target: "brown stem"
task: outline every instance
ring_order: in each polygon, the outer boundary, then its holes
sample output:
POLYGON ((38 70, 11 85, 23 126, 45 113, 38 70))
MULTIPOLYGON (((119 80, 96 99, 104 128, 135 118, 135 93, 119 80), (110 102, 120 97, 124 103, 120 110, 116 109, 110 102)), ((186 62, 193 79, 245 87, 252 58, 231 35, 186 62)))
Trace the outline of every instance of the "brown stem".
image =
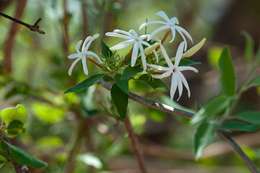
POLYGON ((259 171, 258 171, 256 166, 255 165, 252 161, 241 148, 239 145, 239 144, 236 143, 229 134, 225 133, 226 132, 219 131, 218 133, 220 137, 222 137, 226 142, 230 144, 231 147, 232 145, 233 150, 237 153, 247 166, 249 170, 253 173, 259 173, 259 171))
POLYGON ((131 142, 132 147, 138 162, 139 168, 141 172, 142 173, 147 173, 147 170, 144 163, 144 160, 142 152, 138 142, 138 140, 133 131, 133 129, 130 121, 128 117, 126 117, 124 123, 125 126, 128 134, 128 136, 131 142))
MULTIPOLYGON (((12 70, 12 51, 15 41, 16 34, 18 30, 18 25, 15 21, 14 23, 12 23, 5 41, 4 46, 4 63, 3 61, 4 67, 4 71, 6 74, 10 74, 12 70)), ((27 1, 28 0, 20 0, 16 2, 18 3, 17 4, 15 14, 15 18, 17 19, 21 18, 25 8, 27 1)), ((2 15, 3 17, 3 13, 0 13, 2 15)))
POLYGON ((1 12, 0 11, 0 15, 10 20, 11 20, 16 23, 24 26, 31 30, 31 31, 40 33, 41 34, 45 34, 45 33, 42 29, 41 31, 39 24, 38 26, 39 22, 40 24, 41 18, 37 19, 37 20, 33 25, 31 24, 26 23, 21 20, 18 19, 18 17, 14 18, 8 15, 1 12))

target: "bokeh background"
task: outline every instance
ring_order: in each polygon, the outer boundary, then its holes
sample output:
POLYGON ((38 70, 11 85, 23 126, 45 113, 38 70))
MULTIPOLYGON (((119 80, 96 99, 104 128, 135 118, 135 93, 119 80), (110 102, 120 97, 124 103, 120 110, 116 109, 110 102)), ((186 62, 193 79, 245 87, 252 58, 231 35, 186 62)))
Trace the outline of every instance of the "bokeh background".
MULTIPOLYGON (((40 27, 47 33, 43 35, 31 31, 20 26, 11 31, 14 23, 0 16, 0 43, 1 47, 0 56, 0 108, 2 108, 20 103, 25 104, 30 114, 27 124, 27 131, 16 140, 17 144, 49 163, 49 168, 41 170, 32 170, 32 173, 62 173, 70 164, 70 156, 75 154, 74 173, 89 172, 108 172, 133 173, 138 171, 124 127, 112 118, 108 111, 110 98, 108 92, 97 86, 91 87, 86 93, 79 95, 73 94, 63 95, 66 89, 85 78, 79 65, 70 78, 67 73, 70 62, 67 58, 68 54, 73 52, 76 42, 90 34, 99 33, 103 37, 105 32, 118 28, 126 30, 137 27, 147 19, 153 19, 157 11, 163 10, 170 16, 176 16, 180 22, 192 35, 195 43, 206 37, 208 42, 199 53, 194 56, 194 60, 202 62, 196 66, 200 71, 199 75, 188 74, 192 94, 191 99, 183 97, 179 100, 180 104, 195 110, 208 100, 219 92, 217 61, 223 47, 231 48, 239 83, 245 79, 246 66, 244 60, 245 37, 241 34, 245 31, 251 35, 255 43, 254 50, 258 49, 260 37, 260 0, 254 0, 241 1, 237 0, 136 0, 0 0, 0 11, 11 16, 19 15, 24 22, 31 23, 42 17, 40 27), (5 61, 5 57, 11 57, 11 66, 5 61), (19 8, 21 14, 16 14, 19 8), (71 149, 76 147, 76 151, 71 149)), ((229 146, 219 141, 209 146, 201 160, 195 160, 192 149, 192 141, 194 130, 187 121, 143 107, 136 103, 130 102, 129 116, 142 146, 147 166, 151 172, 178 173, 207 173, 211 172, 234 173, 244 173, 249 172, 239 158, 234 154, 229 146)), ((239 134, 235 137, 259 167, 260 163, 260 133, 248 134, 239 134)), ((259 109, 260 105, 260 88, 252 88, 243 94, 238 106, 241 110, 246 108, 259 109)), ((134 84, 134 92, 141 93, 146 90, 146 97, 155 97, 156 93, 150 87, 140 84, 134 84)), ((12 172, 9 165, 0 168, 0 172, 7 173, 12 172)), ((117 40, 103 38, 110 46, 117 40)), ((168 51, 174 53, 174 46, 168 51)), ((97 70, 89 65, 92 72, 97 70)), ((171 104, 168 98, 164 98, 167 103, 171 104)))

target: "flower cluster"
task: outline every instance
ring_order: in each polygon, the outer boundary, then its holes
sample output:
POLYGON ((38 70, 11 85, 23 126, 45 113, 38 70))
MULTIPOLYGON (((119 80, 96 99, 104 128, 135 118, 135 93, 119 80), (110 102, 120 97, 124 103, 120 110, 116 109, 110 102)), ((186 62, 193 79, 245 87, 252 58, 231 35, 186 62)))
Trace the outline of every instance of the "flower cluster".
MULTIPOLYGON (((160 20, 147 21, 140 26, 138 30, 142 30, 146 27, 150 25, 159 25, 159 27, 150 33, 144 34, 140 34, 136 31, 132 29, 128 31, 117 29, 111 32, 107 32, 105 35, 109 37, 114 37, 124 40, 109 48, 113 51, 115 51, 126 48, 131 47, 131 62, 130 64, 132 67, 136 65, 137 60, 140 56, 143 69, 144 72, 150 71, 154 72, 152 75, 153 78, 161 79, 171 77, 170 95, 171 99, 173 99, 178 90, 178 99, 180 98, 183 92, 183 88, 187 89, 188 97, 190 97, 190 91, 188 83, 184 76, 182 72, 185 71, 192 71, 197 73, 199 71, 195 68, 190 66, 181 66, 180 63, 182 58, 191 56, 192 55, 201 48, 205 41, 205 40, 197 45, 188 50, 188 39, 192 43, 192 38, 188 32, 184 28, 179 25, 179 20, 175 17, 170 18, 162 11, 156 13, 156 15, 160 17, 160 20), (170 58, 165 49, 163 45, 165 39, 159 39, 158 36, 159 33, 164 33, 166 37, 171 34, 170 44, 175 40, 177 33, 182 40, 177 49, 175 57, 170 58), (151 64, 147 63, 147 55, 153 53, 158 63, 159 58, 158 53, 160 53, 166 62, 167 66, 162 66, 158 64, 151 64), (149 41, 153 40, 153 44, 149 41)), ((78 61, 79 62, 81 60, 83 66, 83 70, 86 75, 88 74, 88 70, 86 62, 87 58, 91 58, 98 61, 99 65, 103 63, 97 54, 89 50, 91 43, 98 38, 98 33, 92 36, 88 36, 82 44, 82 41, 79 41, 76 47, 76 53, 72 54, 67 58, 71 59, 75 59, 71 66, 69 70, 69 75, 71 75, 72 71, 78 61)))

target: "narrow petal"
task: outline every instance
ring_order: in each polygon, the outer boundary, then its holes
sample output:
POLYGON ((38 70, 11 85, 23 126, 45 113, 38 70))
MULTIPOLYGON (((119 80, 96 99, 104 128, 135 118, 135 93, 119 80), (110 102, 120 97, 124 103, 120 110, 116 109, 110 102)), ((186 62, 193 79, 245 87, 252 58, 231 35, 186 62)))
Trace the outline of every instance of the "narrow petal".
POLYGON ((167 24, 165 22, 157 20, 153 21, 149 21, 144 23, 140 25, 139 30, 143 30, 142 29, 149 25, 156 24, 167 24))
POLYGON ((68 57, 68 59, 75 59, 83 55, 81 54, 83 53, 72 53, 74 54, 70 54, 68 57))
POLYGON ((78 53, 80 53, 80 48, 82 44, 82 40, 80 40, 76 43, 76 47, 75 48, 78 53))
POLYGON ((177 101, 178 100, 181 98, 183 90, 182 81, 179 75, 178 74, 180 73, 177 73, 176 76, 177 83, 178 87, 177 86, 179 94, 177 101))
POLYGON ((172 71, 168 70, 170 71, 167 71, 161 74, 153 74, 152 77, 157 79, 161 79, 169 77, 172 73, 172 71))
POLYGON ((104 35, 111 37, 115 37, 125 39, 129 39, 130 37, 125 35, 113 32, 108 32, 104 35))
POLYGON ((68 73, 70 77, 71 75, 73 70, 76 65, 81 59, 82 58, 79 58, 74 61, 73 62, 69 68, 68 73))
POLYGON ((170 96, 171 99, 173 99, 176 92, 177 86, 178 85, 177 82, 179 81, 176 81, 176 77, 173 73, 171 80, 170 96))
POLYGON ((119 43, 115 45, 110 48, 112 50, 117 50, 125 48, 132 44, 134 41, 132 38, 131 40, 127 40, 119 43))
POLYGON ((132 36, 129 32, 122 30, 118 29, 116 29, 112 32, 114 32, 125 35, 132 37, 132 36))
POLYGON ((180 30, 177 30, 183 40, 184 44, 184 51, 186 51, 188 46, 187 40, 183 33, 181 32, 178 31, 180 30))
POLYGON ((175 24, 179 24, 179 22, 177 18, 176 17, 172 17, 170 20, 171 22, 175 24))
POLYGON ((178 67, 181 59, 183 55, 185 44, 184 40, 183 43, 182 41, 178 47, 176 54, 175 61, 175 66, 178 67))
POLYGON ((151 64, 147 64, 147 66, 159 71, 167 71, 170 69, 168 67, 164 67, 159 65, 151 64))
POLYGON ((179 26, 176 26, 176 29, 180 30, 178 31, 182 33, 193 43, 193 40, 191 36, 188 31, 183 28, 179 26))
POLYGON ((93 37, 90 36, 86 37, 86 38, 83 43, 82 45, 82 49, 80 50, 84 51, 88 42, 91 42, 89 41, 93 39, 91 38, 93 37))
POLYGON ((181 66, 177 68, 180 70, 178 71, 186 71, 187 70, 192 71, 196 73, 198 73, 198 70, 195 68, 191 66, 181 66))
POLYGON ((185 78, 182 73, 179 73, 179 75, 183 84, 185 87, 188 93, 188 94, 189 99, 191 94, 190 90, 187 80, 185 78))
POLYGON ((169 41, 171 43, 175 40, 176 34, 175 28, 171 28, 172 39, 169 41))
POLYGON ((133 47, 131 58, 131 66, 133 67, 135 65, 138 55, 138 43, 135 43, 133 47))
POLYGON ((164 11, 160 11, 155 14, 158 16, 159 16, 166 21, 167 21, 171 20, 169 18, 164 11))
POLYGON ((103 63, 102 62, 98 55, 95 53, 91 51, 89 51, 85 54, 88 56, 93 57, 99 61, 99 63, 103 63))
POLYGON ((164 58, 165 58, 165 60, 169 67, 173 67, 173 65, 164 47, 161 43, 160 45, 160 49, 164 58))
POLYGON ((156 35, 160 32, 161 32, 168 29, 170 27, 168 26, 162 26, 152 32, 149 37, 149 39, 153 39, 155 36, 156 35))
POLYGON ((84 57, 82 58, 82 62, 83 70, 85 75, 88 75, 88 70, 87 66, 86 57, 84 57))
POLYGON ((94 40, 95 41, 99 36, 99 34, 95 34, 94 36, 91 36, 91 38, 86 44, 86 45, 82 47, 82 51, 87 51, 94 40))

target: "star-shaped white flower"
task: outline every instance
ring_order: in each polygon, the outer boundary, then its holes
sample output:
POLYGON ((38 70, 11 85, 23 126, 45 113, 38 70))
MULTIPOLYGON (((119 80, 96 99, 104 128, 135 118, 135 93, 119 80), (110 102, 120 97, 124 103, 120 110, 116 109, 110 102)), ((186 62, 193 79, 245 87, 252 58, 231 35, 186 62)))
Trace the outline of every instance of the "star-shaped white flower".
MULTIPOLYGON (((132 30, 128 31, 129 32, 122 30, 116 29, 112 32, 107 32, 106 35, 107 36, 120 38, 126 40, 117 44, 110 48, 112 50, 117 50, 125 48, 129 46, 132 46, 131 63, 132 68, 136 63, 137 57, 138 59, 138 55, 140 52, 142 64, 143 65, 143 69, 145 72, 147 68, 146 57, 144 49, 145 49, 144 46, 148 47, 151 45, 146 41, 145 41, 148 37, 148 35, 139 35, 136 31, 132 30)), ((156 56, 157 59, 157 55, 155 51, 153 51, 156 56)))
POLYGON ((186 89, 188 93, 188 97, 190 97, 191 93, 190 92, 189 86, 187 81, 182 73, 184 71, 189 70, 197 73, 199 71, 195 68, 190 66, 179 66, 180 61, 183 56, 185 42, 181 42, 179 46, 178 47, 176 55, 174 64, 173 64, 168 55, 165 49, 161 44, 160 47, 162 54, 165 59, 166 63, 167 63, 168 67, 159 66, 159 65, 148 64, 148 66, 162 72, 162 74, 154 74, 153 77, 159 79, 165 78, 171 76, 171 80, 170 95, 171 99, 173 99, 175 94, 178 88, 178 96, 179 94, 178 100, 181 96, 183 91, 183 84, 186 89))
POLYGON ((82 40, 78 41, 75 48, 76 49, 76 53, 74 53, 68 56, 69 59, 73 59, 74 61, 71 65, 68 71, 68 74, 71 75, 74 68, 79 61, 83 62, 82 63, 83 69, 85 75, 88 75, 87 61, 86 63, 87 58, 92 57, 99 61, 100 64, 101 62, 101 61, 98 55, 92 51, 89 50, 89 48, 94 40, 96 40, 99 36, 99 34, 96 34, 92 36, 88 36, 84 41, 82 45, 82 40))
POLYGON ((184 42, 184 50, 187 50, 188 45, 187 41, 186 37, 187 38, 192 42, 192 38, 190 35, 183 27, 179 26, 179 22, 177 18, 175 17, 169 18, 164 11, 160 11, 155 14, 163 19, 162 20, 158 20, 150 21, 143 23, 139 28, 140 30, 144 28, 149 25, 158 24, 162 25, 151 33, 149 37, 149 39, 153 39, 158 33, 170 30, 172 38, 169 42, 173 42, 176 36, 176 32, 179 33, 182 38, 184 42))

